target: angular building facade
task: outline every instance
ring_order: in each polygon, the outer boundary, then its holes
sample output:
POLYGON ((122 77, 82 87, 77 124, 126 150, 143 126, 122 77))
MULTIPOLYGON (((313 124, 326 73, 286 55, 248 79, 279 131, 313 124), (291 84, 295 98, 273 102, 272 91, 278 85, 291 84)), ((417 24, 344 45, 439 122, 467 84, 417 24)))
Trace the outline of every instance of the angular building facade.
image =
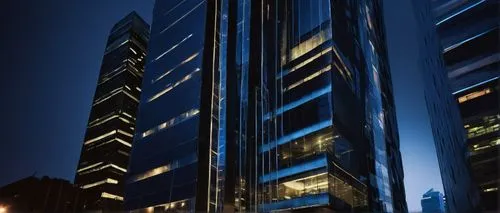
POLYGON ((407 212, 403 182, 403 175, 391 80, 387 59, 381 1, 340 1, 320 0, 316 1, 218 0, 180 0, 176 1, 156 1, 144 82, 125 196, 126 209, 136 212, 170 211, 231 212, 314 211, 337 212, 407 212))
POLYGON ((136 113, 141 93, 141 86, 144 69, 146 50, 149 37, 149 25, 133 11, 114 25, 108 39, 103 59, 87 128, 74 183, 86 191, 93 191, 99 195, 94 202, 87 204, 87 209, 118 210, 123 209, 123 197, 124 179, 127 169, 135 126, 136 113))
POLYGON ((418 58, 419 63, 424 85, 424 94, 435 144, 440 171, 447 203, 446 207, 448 212, 464 213, 475 212, 479 212, 479 196, 477 188, 472 178, 468 156, 467 144, 458 107, 452 93, 448 80, 446 70, 441 52, 441 47, 434 23, 433 8, 430 1, 412 1, 419 41, 418 58))
POLYGON ((498 211, 500 175, 499 171, 500 165, 499 151, 500 147, 500 116, 499 95, 500 59, 500 12, 499 14, 500 2, 491 0, 474 0, 472 1, 434 1, 434 12, 436 16, 436 26, 441 39, 443 56, 453 93, 459 106, 463 121, 463 126, 467 134, 467 144, 469 151, 469 158, 472 168, 473 176, 480 190, 482 208, 486 211, 498 211))

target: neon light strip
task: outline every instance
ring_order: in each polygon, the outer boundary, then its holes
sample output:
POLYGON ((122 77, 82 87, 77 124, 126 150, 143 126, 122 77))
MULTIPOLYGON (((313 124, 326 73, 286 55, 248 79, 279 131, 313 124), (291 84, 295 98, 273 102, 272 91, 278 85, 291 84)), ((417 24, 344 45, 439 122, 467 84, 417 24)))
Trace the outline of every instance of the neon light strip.
POLYGON ((484 2, 486 1, 484 0, 480 0, 480 1, 469 6, 451 15, 436 23, 436 25, 438 25, 442 24, 442 23, 447 21, 454 17, 463 13, 484 2))
POLYGON ((176 48, 181 44, 183 43, 191 37, 194 35, 192 34, 189 35, 176 44, 174 45, 169 49, 154 59, 152 62, 154 62, 158 60, 168 53, 176 48))
MULTIPOLYGON (((287 111, 297 107, 301 105, 319 97, 330 92, 331 92, 331 84, 330 84, 325 87, 321 89, 304 96, 299 99, 279 108, 276 111, 276 116, 282 114, 287 111)), ((264 116, 266 120, 270 118, 270 113, 264 116)))
POLYGON ((184 0, 180 2, 169 10, 162 15, 167 15, 168 14, 174 10, 178 7, 187 0, 184 0))
POLYGON ((456 94, 470 89, 481 85, 495 80, 500 78, 500 77, 495 77, 490 79, 489 79, 479 83, 473 85, 465 88, 463 89, 461 89, 452 93, 454 95, 456 94))
POLYGON ((264 183, 286 177, 298 174, 316 169, 326 167, 327 165, 327 160, 325 156, 321 157, 312 161, 300 164, 287 168, 276 171, 263 175, 259 177, 259 183, 264 183))
POLYGON ((266 152, 276 147, 277 146, 284 144, 296 139, 304 136, 322 129, 330 126, 333 124, 331 119, 330 119, 305 128, 297 131, 285 136, 280 138, 276 141, 271 142, 267 144, 262 145, 260 149, 260 153, 266 152))
POLYGON ((172 27, 180 21, 186 17, 190 14, 196 9, 203 3, 206 1, 202 1, 199 3, 189 11, 175 21, 160 32, 161 35, 163 33, 172 27))
POLYGON ((445 53, 462 45, 463 44, 468 42, 483 35, 492 31, 496 29, 497 28, 493 28, 491 29, 490 29, 486 31, 479 34, 473 36, 462 41, 455 44, 451 45, 448 47, 444 49, 444 53, 445 53))

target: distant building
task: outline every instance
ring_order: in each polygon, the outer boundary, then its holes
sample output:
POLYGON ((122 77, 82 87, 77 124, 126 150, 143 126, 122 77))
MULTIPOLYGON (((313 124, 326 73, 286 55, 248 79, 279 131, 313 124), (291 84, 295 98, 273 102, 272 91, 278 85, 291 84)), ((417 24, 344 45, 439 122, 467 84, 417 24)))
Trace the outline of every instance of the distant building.
POLYGON ((422 211, 422 213, 445 213, 445 207, 444 198, 443 194, 438 191, 433 190, 435 189, 430 189, 430 190, 423 194, 421 201, 422 211))
POLYGON ((447 210, 451 213, 466 213, 477 212, 479 209, 479 196, 477 188, 472 178, 470 170, 470 165, 468 161, 468 153, 466 140, 458 107, 452 94, 442 57, 440 43, 436 31, 431 1, 413 1, 417 32, 419 40, 418 59, 419 63, 424 85, 424 94, 435 144, 441 175, 447 202, 447 210))
POLYGON ((81 212, 87 206, 93 205, 96 201, 92 199, 92 194, 86 193, 66 180, 60 179, 54 179, 46 177, 41 178, 33 177, 28 177, 7 185, 0 188, 0 207, 5 208, 7 212, 42 212, 46 213, 65 212, 81 212))
POLYGON ((500 73, 500 15, 499 11, 500 1, 490 0, 475 0, 461 1, 435 0, 434 11, 436 18, 436 26, 441 39, 440 41, 443 48, 442 52, 453 93, 459 106, 467 136, 467 145, 470 153, 469 160, 472 166, 473 177, 480 189, 482 210, 498 212, 500 175, 499 171, 500 159, 499 155, 500 143, 500 85, 499 81, 500 73))
POLYGON ((90 209, 103 210, 122 210, 124 183, 124 175, 126 174, 135 126, 136 113, 140 97, 147 43, 149 36, 149 25, 133 11, 115 24, 110 33, 104 55, 83 145, 74 183, 86 191, 97 191, 99 203, 90 209))

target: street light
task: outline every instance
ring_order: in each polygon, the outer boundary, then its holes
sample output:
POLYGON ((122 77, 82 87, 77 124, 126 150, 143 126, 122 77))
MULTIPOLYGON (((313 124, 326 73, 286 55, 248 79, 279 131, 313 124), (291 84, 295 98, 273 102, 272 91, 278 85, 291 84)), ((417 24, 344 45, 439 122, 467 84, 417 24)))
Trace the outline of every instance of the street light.
POLYGON ((7 207, 1 206, 0 207, 0 213, 7 213, 7 207))

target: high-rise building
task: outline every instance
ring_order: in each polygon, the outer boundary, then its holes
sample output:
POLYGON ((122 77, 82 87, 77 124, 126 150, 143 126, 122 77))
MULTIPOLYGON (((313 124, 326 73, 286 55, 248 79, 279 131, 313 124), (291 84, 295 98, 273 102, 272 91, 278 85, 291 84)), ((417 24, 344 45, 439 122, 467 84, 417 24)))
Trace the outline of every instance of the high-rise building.
POLYGON ((425 98, 436 149, 447 205, 447 212, 462 213, 477 212, 479 207, 479 196, 476 186, 473 181, 467 156, 468 154, 466 141, 459 110, 455 100, 452 94, 441 52, 440 44, 434 23, 434 19, 431 1, 412 1, 416 23, 418 43, 418 60, 420 65, 421 75, 423 79, 424 96, 425 98))
POLYGON ((421 200, 422 212, 423 213, 445 213, 445 207, 444 198, 443 194, 438 191, 433 190, 435 189, 431 189, 424 193, 421 200))
POLYGON ((459 102, 459 106, 468 138, 469 157, 472 168, 473 176, 480 190, 481 200, 481 205, 484 211, 493 212, 498 211, 499 199, 499 189, 500 185, 499 178, 500 159, 499 155, 500 143, 500 78, 495 78, 489 81, 483 82, 470 88, 456 92, 455 96, 459 102))
POLYGON ((157 0, 154 7, 147 62, 134 142, 129 169, 129 176, 125 196, 126 209, 141 211, 169 210, 173 211, 194 210, 201 212, 213 211, 221 208, 224 190, 224 127, 224 82, 223 78, 225 70, 225 45, 228 17, 228 1, 218 0, 209 1, 201 0, 157 0))
POLYGON ((256 38, 251 45, 251 54, 258 53, 250 58, 250 80, 249 99, 255 101, 248 110, 254 119, 248 126, 256 126, 247 134, 249 138, 247 147, 254 150, 255 163, 246 164, 255 170, 248 175, 249 193, 248 201, 255 204, 254 210, 261 212, 300 209, 307 211, 407 212, 403 182, 403 173, 399 148, 399 137, 396 122, 391 78, 388 64, 381 1, 333 1, 325 0, 311 1, 289 0, 259 2, 252 8, 257 19, 252 24, 252 38, 256 38))
POLYGON ((471 164, 473 176, 480 190, 482 209, 488 211, 498 212, 500 175, 499 171, 500 159, 499 155, 500 143, 500 114, 499 93, 500 87, 498 78, 500 77, 500 15, 499 11, 500 2, 491 0, 449 1, 435 1, 434 10, 437 29, 440 36, 444 61, 448 72, 448 77, 452 86, 452 91, 458 103, 467 135, 469 154, 469 160, 471 164))
POLYGON ((137 13, 132 12, 114 25, 109 36, 103 58, 88 124, 75 179, 75 184, 87 191, 97 192, 98 196, 95 202, 87 205, 88 209, 117 210, 122 209, 123 201, 124 175, 126 175, 133 138, 136 116, 141 90, 142 77, 144 70, 147 42, 149 38, 149 26, 137 13))
POLYGON ((391 81, 387 59, 381 1, 335 1, 325 0, 311 1, 289 0, 281 1, 255 0, 215 1, 191 0, 159 1, 155 4, 149 51, 125 196, 125 207, 136 212, 171 211, 229 212, 236 211, 267 212, 284 210, 337 212, 342 211, 407 212, 403 182, 403 174, 391 81))

